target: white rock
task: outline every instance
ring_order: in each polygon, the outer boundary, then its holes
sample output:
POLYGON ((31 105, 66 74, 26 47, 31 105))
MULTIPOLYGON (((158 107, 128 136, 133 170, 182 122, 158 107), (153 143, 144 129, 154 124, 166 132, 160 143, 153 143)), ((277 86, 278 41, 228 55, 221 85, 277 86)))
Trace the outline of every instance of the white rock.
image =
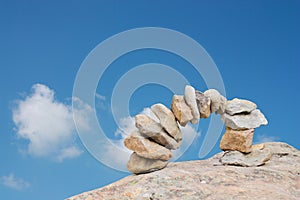
POLYGON ((226 126, 232 128, 230 129, 239 130, 248 129, 257 128, 262 125, 267 125, 268 123, 267 119, 265 117, 260 111, 260 110, 257 109, 248 114, 237 114, 232 116, 226 113, 222 114, 221 117, 222 121, 224 122, 226 126))
POLYGON ((217 90, 213 89, 210 89, 204 92, 204 94, 205 96, 210 98, 211 100, 211 112, 219 114, 223 114, 225 111, 226 101, 227 101, 225 97, 220 94, 217 90))
POLYGON ((198 108, 196 100, 195 91, 195 90, 192 86, 188 85, 185 88, 185 90, 184 97, 187 104, 191 109, 193 117, 194 118, 190 121, 194 124, 198 123, 200 118, 200 114, 198 108))
POLYGON ((226 106, 225 112, 228 114, 233 115, 241 113, 249 113, 257 108, 257 105, 254 103, 248 100, 238 99, 239 98, 235 98, 232 100, 227 101, 226 106))

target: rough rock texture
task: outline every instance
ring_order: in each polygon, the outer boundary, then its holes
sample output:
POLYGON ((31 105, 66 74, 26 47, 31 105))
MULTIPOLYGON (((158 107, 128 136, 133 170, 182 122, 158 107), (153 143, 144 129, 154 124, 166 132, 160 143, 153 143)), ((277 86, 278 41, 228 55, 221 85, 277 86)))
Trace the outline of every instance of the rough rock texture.
POLYGON ((139 156, 135 153, 132 153, 129 160, 127 164, 127 167, 128 171, 133 172, 131 173, 137 174, 149 172, 155 171, 164 168, 168 163, 168 161, 157 160, 144 158, 139 156))
POLYGON ((158 144, 140 136, 136 133, 135 133, 131 135, 124 140, 124 143, 127 148, 135 152, 140 156, 146 158, 152 159, 169 160, 172 156, 172 152, 168 149, 158 144))
POLYGON ((225 97, 220 94, 217 90, 213 89, 210 89, 206 91, 205 90, 204 95, 207 97, 211 99, 211 112, 219 114, 223 114, 225 111, 226 101, 227 101, 225 97))
POLYGON ((191 109, 193 117, 194 118, 190 121, 194 124, 198 123, 200 118, 200 114, 198 108, 196 100, 195 91, 195 90, 192 86, 188 85, 185 88, 184 97, 187 104, 191 109))
POLYGON ((233 199, 240 200, 259 199, 270 200, 275 199, 298 200, 300 196, 300 155, 299 151, 284 143, 265 143, 272 153, 272 157, 265 165, 258 167, 247 167, 223 165, 218 161, 223 154, 222 152, 209 159, 176 163, 170 163, 164 169, 147 174, 135 175, 131 175, 102 188, 91 191, 69 198, 69 200, 97 199, 114 200, 114 199, 123 200, 139 199, 144 200, 161 200, 168 199, 177 200, 188 199, 192 200, 207 199, 213 199, 224 200, 233 199))
POLYGON ((251 147, 253 138, 254 130, 255 129, 239 130, 233 130, 227 127, 226 126, 226 131, 222 137, 220 144, 220 149, 223 150, 236 150, 242 152, 247 153, 251 152, 252 148, 251 147))
POLYGON ((232 115, 242 113, 249 113, 257 108, 257 105, 254 103, 250 101, 236 98, 235 98, 232 100, 227 101, 225 111, 227 114, 232 115))
POLYGON ((272 154, 269 148, 266 147, 262 149, 253 149, 251 153, 247 153, 247 154, 239 152, 240 151, 229 151, 225 152, 223 156, 220 158, 220 162, 223 164, 230 165, 238 165, 246 167, 259 166, 263 165, 264 164, 271 158, 272 154))
POLYGON ((177 141, 181 141, 182 139, 182 134, 178 126, 177 122, 173 113, 167 107, 162 104, 159 103, 159 104, 152 105, 151 108, 152 111, 160 121, 160 123, 162 126, 168 133, 170 135, 177 141))
POLYGON ((187 123, 193 119, 193 116, 190 108, 186 103, 183 96, 178 95, 174 95, 172 99, 171 109, 175 117, 180 124, 182 126, 186 126, 187 123))
POLYGON ((174 150, 178 148, 179 147, 179 143, 174 140, 176 139, 174 139, 166 133, 161 125, 146 115, 140 114, 139 114, 135 116, 135 124, 139 131, 144 137, 149 138, 161 145, 169 149, 173 149, 174 150))
POLYGON ((228 114, 225 113, 221 115, 221 118, 223 122, 224 122, 226 126, 231 128, 232 129, 239 130, 248 129, 257 128, 262 125, 266 125, 269 123, 268 122, 265 117, 260 111, 261 110, 256 109, 249 114, 237 114, 232 116, 228 114))
POLYGON ((200 112, 200 118, 207 118, 209 117, 211 112, 210 108, 211 104, 211 100, 210 98, 205 96, 204 94, 199 91, 195 91, 196 100, 199 112, 200 112))

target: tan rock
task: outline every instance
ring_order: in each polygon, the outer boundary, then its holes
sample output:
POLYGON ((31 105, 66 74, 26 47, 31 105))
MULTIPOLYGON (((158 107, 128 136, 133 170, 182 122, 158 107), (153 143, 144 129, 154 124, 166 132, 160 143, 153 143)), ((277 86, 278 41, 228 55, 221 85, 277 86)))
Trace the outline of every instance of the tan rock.
POLYGON ((166 167, 168 163, 167 161, 157 160, 152 159, 144 158, 135 153, 132 153, 131 157, 130 155, 130 160, 128 161, 127 166, 128 171, 129 171, 135 174, 139 174, 144 173, 151 172, 162 169, 162 168, 166 167))
POLYGON ((252 147, 252 150, 261 150, 265 148, 265 144, 263 143, 259 144, 252 145, 251 149, 252 147))
POLYGON ((171 109, 175 117, 180 124, 182 126, 186 126, 187 123, 193 119, 193 116, 190 108, 186 103, 183 96, 178 95, 174 95, 172 100, 171 109))
POLYGON ((125 146, 129 149, 135 152, 140 156, 146 158, 152 159, 169 160, 172 156, 172 152, 168 149, 162 146, 143 137, 137 133, 135 132, 126 138, 124 141, 125 146))
POLYGON ((256 109, 257 107, 257 105, 251 101, 242 99, 235 98, 232 100, 230 100, 226 102, 226 107, 225 112, 230 115, 233 115, 241 113, 249 113, 256 109))
POLYGON ((198 108, 196 100, 195 91, 195 90, 192 86, 188 85, 185 87, 185 91, 184 95, 185 101, 190 108, 192 112, 193 118, 191 121, 193 124, 197 124, 198 123, 200 118, 200 114, 198 108))
POLYGON ((236 150, 242 152, 247 153, 251 152, 252 148, 251 147, 253 138, 254 130, 255 129, 243 130, 233 130, 228 127, 226 127, 226 131, 223 136, 220 143, 220 149, 225 150, 223 151, 230 150, 236 150))
POLYGON ((162 126, 167 132, 170 135, 177 141, 181 141, 182 139, 182 134, 178 126, 177 122, 173 113, 167 107, 162 104, 158 103, 159 104, 152 105, 151 108, 152 111, 160 121, 160 123, 162 126))
POLYGON ((161 145, 169 149, 173 149, 174 150, 179 148, 180 144, 174 139, 166 133, 161 125, 146 115, 140 114, 139 114, 135 116, 135 124, 139 131, 144 137, 149 138, 161 145))
POLYGON ((210 110, 211 104, 211 100, 210 98, 205 96, 204 94, 199 91, 195 91, 196 99, 197 104, 199 112, 200 112, 200 118, 207 118, 209 117, 211 113, 211 108, 210 110))

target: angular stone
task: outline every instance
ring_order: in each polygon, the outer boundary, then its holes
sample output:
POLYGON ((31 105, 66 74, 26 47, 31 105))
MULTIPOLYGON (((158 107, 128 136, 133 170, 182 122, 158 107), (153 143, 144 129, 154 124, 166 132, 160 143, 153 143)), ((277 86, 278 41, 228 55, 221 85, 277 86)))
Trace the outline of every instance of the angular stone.
POLYGON ((210 111, 211 104, 211 100, 210 98, 205 96, 202 92, 198 91, 195 91, 196 100, 198 108, 200 114, 200 118, 208 118, 210 116, 211 110, 210 111))
POLYGON ((190 108, 186 103, 183 96, 178 95, 174 95, 172 99, 171 109, 175 117, 180 124, 182 126, 186 126, 187 123, 193 119, 193 116, 190 108))
POLYGON ((221 114, 225 112, 226 101, 227 101, 225 97, 220 94, 217 90, 213 89, 210 89, 204 92, 204 94, 205 96, 210 98, 211 100, 211 112, 219 114, 221 114))
POLYGON ((172 152, 168 149, 158 144, 147 139, 142 137, 142 136, 135 132, 126 138, 124 141, 125 146, 129 149, 135 152, 140 156, 146 158, 152 159, 169 160, 172 156, 172 152))
POLYGON ((198 108, 196 100, 195 91, 195 90, 192 86, 188 85, 185 88, 185 90, 184 97, 187 104, 190 108, 192 112, 193 117, 194 118, 190 121, 194 124, 198 123, 200 118, 200 114, 198 108))
POLYGON ((263 143, 259 144, 252 145, 252 150, 258 150, 256 149, 261 150, 265 148, 265 144, 263 143))
POLYGON ((173 149, 174 150, 179 148, 179 143, 174 140, 176 139, 174 139, 166 133, 161 125, 146 115, 142 114, 139 114, 135 116, 135 124, 139 131, 144 137, 149 138, 161 145, 169 149, 173 149))
POLYGON ((227 114, 232 115, 242 113, 249 113, 257 108, 257 105, 254 103, 248 100, 238 99, 239 98, 235 98, 232 100, 227 101, 225 111, 227 114))
POLYGON ((262 125, 266 125, 269 123, 268 122, 265 117, 260 111, 260 110, 257 109, 251 112, 252 113, 247 114, 241 113, 243 114, 237 114, 232 116, 226 113, 222 114, 221 117, 222 121, 224 122, 226 126, 231 128, 232 129, 239 130, 256 128, 262 125))
POLYGON ((231 165, 248 167, 259 166, 263 165, 272 157, 272 153, 269 148, 266 148, 262 149, 253 149, 251 153, 245 154, 238 151, 229 151, 225 152, 221 158, 220 157, 220 162, 225 165, 231 165))
POLYGON ((156 160, 152 159, 144 158, 135 153, 132 153, 131 157, 130 155, 130 159, 127 164, 127 169, 131 172, 135 174, 138 174, 151 172, 162 169, 163 168, 167 166, 168 162, 169 161, 156 160))
POLYGON ((240 130, 233 130, 227 127, 226 126, 226 131, 223 136, 220 143, 220 149, 225 150, 223 151, 230 150, 236 150, 242 152, 247 153, 251 152, 252 148, 251 149, 253 139, 254 129, 240 130))
POLYGON ((151 108, 152 111, 160 121, 160 123, 165 130, 166 130, 168 134, 172 136, 177 142, 182 140, 182 134, 178 126, 177 122, 173 113, 166 107, 162 104, 159 103, 159 104, 152 105, 151 108))

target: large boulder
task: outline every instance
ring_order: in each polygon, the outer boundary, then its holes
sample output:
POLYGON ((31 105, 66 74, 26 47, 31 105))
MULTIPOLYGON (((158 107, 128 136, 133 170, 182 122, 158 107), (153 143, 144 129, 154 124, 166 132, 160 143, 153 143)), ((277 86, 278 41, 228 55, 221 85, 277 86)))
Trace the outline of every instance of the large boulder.
POLYGON ((190 121, 194 124, 196 124, 198 123, 200 118, 200 114, 198 108, 196 100, 195 91, 195 90, 192 86, 188 85, 185 88, 185 90, 184 97, 187 104, 191 109, 193 117, 194 118, 190 121))
POLYGON ((182 140, 182 135, 174 115, 167 107, 162 104, 158 103, 159 104, 152 105, 151 108, 152 111, 160 121, 160 123, 162 126, 167 132, 170 135, 178 142, 182 140))
POLYGON ((174 150, 178 148, 180 144, 174 139, 166 133, 161 125, 146 115, 143 114, 139 114, 135 116, 135 124, 139 131, 144 137, 149 138, 150 138, 157 143, 169 149, 173 149, 174 150))
POLYGON ((210 90, 206 90, 204 93, 205 96, 211 99, 211 112, 219 114, 221 114, 225 112, 225 108, 227 99, 218 92, 217 90, 213 89, 208 89, 210 90))
POLYGON ((190 108, 186 103, 183 96, 178 95, 174 95, 172 99, 171 109, 175 117, 181 126, 186 126, 187 123, 193 119, 193 116, 190 108))
POLYGON ((232 129, 239 130, 248 129, 257 128, 262 125, 267 125, 268 123, 267 119, 265 117, 260 111, 260 110, 257 109, 251 112, 252 113, 247 114, 241 113, 243 114, 237 114, 232 116, 226 113, 222 114, 221 117, 222 121, 224 122, 226 126, 231 128, 232 129))
POLYGON ((210 98, 205 96, 204 94, 199 91, 195 91, 196 100, 199 112, 200 112, 200 118, 208 118, 210 115, 211 111, 210 106, 211 108, 211 100, 210 98))
POLYGON ((232 100, 227 101, 226 105, 225 112, 230 115, 233 115, 241 113, 249 113, 256 109, 257 107, 257 105, 251 101, 242 99, 235 98, 232 100))
POLYGON ((166 167, 168 163, 167 161, 157 160, 152 159, 144 158, 133 152, 127 164, 127 170, 135 174, 139 174, 144 173, 151 172, 162 169, 162 168, 166 167))
POLYGON ((128 136, 124 141, 124 145, 129 149, 135 152, 140 156, 145 158, 154 159, 158 159, 167 161, 168 160, 172 157, 172 152, 168 149, 160 145, 145 138, 141 136, 137 133, 136 132, 128 136))

